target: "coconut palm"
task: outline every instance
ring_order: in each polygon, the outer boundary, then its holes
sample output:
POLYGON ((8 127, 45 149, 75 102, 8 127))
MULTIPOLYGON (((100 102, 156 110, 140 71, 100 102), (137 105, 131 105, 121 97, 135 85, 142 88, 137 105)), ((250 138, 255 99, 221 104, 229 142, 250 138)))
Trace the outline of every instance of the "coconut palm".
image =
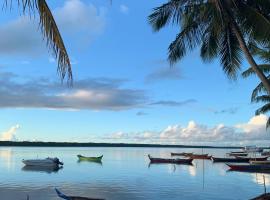
POLYGON ((183 58, 187 52, 200 46, 200 56, 205 61, 211 61, 216 58, 219 58, 224 71, 230 78, 236 78, 241 65, 243 54, 245 56, 253 71, 257 74, 269 94, 270 92, 270 82, 260 69, 254 59, 248 47, 249 40, 253 40, 261 44, 267 44, 270 40, 270 22, 269 18, 270 10, 270 0, 169 0, 168 2, 158 7, 154 8, 153 12, 149 16, 149 21, 154 31, 158 31, 170 23, 178 26, 180 30, 175 39, 170 45, 168 49, 168 59, 172 65, 183 58))
MULTIPOLYGON (((57 70, 62 80, 64 80, 67 75, 68 83, 72 83, 72 70, 70 60, 62 38, 56 23, 48 5, 46 0, 16 0, 17 5, 21 8, 24 14, 29 13, 27 14, 34 15, 37 11, 39 15, 40 27, 42 32, 45 39, 46 39, 48 48, 52 51, 53 55, 58 61, 58 66, 57 70)), ((13 6, 12 3, 14 2, 11 0, 4 0, 4 4, 3 7, 8 8, 13 6)))
MULTIPOLYGON (((253 91, 252 93, 251 102, 256 103, 263 103, 264 105, 257 109, 255 112, 256 115, 269 113, 270 109, 270 96, 267 92, 266 94, 266 90, 262 83, 259 83, 253 91)), ((267 75, 268 79, 270 79, 270 65, 268 64, 262 64, 264 65, 259 65, 259 67, 263 73, 267 75)), ((242 73, 242 75, 245 79, 246 78, 256 74, 254 72, 252 69, 252 68, 250 68, 248 69, 242 73)), ((269 128, 270 126, 270 118, 269 116, 266 124, 266 128, 269 128)), ((264 52, 260 50, 259 54, 263 52, 262 56, 266 55, 268 52, 269 51, 264 51, 264 52)))

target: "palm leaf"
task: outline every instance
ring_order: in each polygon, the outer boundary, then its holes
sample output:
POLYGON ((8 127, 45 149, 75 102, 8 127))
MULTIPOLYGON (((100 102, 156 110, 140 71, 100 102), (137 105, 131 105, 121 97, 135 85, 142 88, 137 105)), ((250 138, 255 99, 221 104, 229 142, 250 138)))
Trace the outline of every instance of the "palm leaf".
POLYGON ((256 115, 263 114, 270 111, 270 103, 266 103, 268 104, 263 105, 261 108, 257 109, 255 113, 256 115))
MULTIPOLYGON (((62 81, 64 80, 67 75, 68 79, 67 80, 69 84, 72 84, 72 70, 70 60, 62 38, 56 23, 48 5, 45 0, 17 0, 17 5, 22 8, 24 14, 27 12, 31 15, 38 11, 40 18, 40 28, 46 41, 49 48, 52 52, 54 56, 57 60, 58 62, 58 66, 57 70, 60 76, 62 81)), ((4 3, 4 7, 8 8, 8 6, 12 7, 13 0, 5 0, 4 3)))
POLYGON ((257 103, 261 102, 265 103, 269 103, 270 101, 270 96, 268 95, 260 95, 262 96, 257 96, 254 100, 253 102, 257 103))
MULTIPOLYGON (((270 73, 270 64, 260 64, 262 65, 258 65, 258 66, 262 72, 266 74, 270 73)), ((252 68, 249 68, 243 72, 242 73, 243 78, 246 78, 252 75, 256 75, 256 74, 253 70, 252 68)))

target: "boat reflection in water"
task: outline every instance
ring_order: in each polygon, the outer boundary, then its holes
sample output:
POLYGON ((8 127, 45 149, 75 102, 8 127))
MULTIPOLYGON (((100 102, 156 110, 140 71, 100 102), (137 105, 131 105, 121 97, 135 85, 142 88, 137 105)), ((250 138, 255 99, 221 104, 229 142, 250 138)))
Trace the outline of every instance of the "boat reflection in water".
POLYGON ((58 173, 59 170, 63 169, 63 166, 25 166, 20 170, 28 172, 31 172, 50 173, 48 174, 53 173, 58 173))
POLYGON ((78 164, 83 163, 91 163, 96 164, 102 166, 103 165, 102 161, 94 161, 84 160, 80 160, 80 158, 77 162, 78 164))

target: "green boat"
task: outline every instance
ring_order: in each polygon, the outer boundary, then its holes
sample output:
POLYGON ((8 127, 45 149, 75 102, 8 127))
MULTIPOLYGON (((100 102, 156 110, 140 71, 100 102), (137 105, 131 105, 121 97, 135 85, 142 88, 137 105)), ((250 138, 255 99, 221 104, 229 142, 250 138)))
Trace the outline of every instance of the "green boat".
POLYGON ((103 155, 98 157, 88 157, 80 155, 77 155, 77 156, 80 162, 81 161, 86 161, 97 162, 101 162, 101 161, 103 157, 103 155))

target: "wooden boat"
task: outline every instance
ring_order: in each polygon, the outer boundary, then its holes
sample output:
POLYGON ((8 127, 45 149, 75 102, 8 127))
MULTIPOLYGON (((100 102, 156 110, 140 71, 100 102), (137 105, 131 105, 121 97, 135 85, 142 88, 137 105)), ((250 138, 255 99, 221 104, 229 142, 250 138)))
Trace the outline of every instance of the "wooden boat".
POLYGON ((56 167, 60 165, 63 165, 63 163, 58 160, 60 159, 56 158, 49 158, 49 157, 45 159, 34 159, 24 160, 23 158, 22 162, 27 166, 46 167, 56 167))
POLYGON ((149 155, 148 156, 149 158, 151 163, 166 163, 181 164, 191 164, 193 160, 192 158, 186 159, 182 159, 176 158, 178 159, 172 159, 158 158, 154 158, 149 155))
POLYGON ((105 200, 103 199, 93 198, 81 197, 71 196, 67 196, 61 192, 57 189, 55 187, 55 190, 58 196, 63 199, 68 200, 105 200))
POLYGON ((253 162, 252 160, 248 162, 251 164, 256 165, 257 164, 261 164, 270 165, 270 161, 269 160, 261 161, 254 160, 253 162))
POLYGON ((263 157, 247 157, 237 156, 234 158, 241 159, 247 159, 248 158, 250 162, 251 161, 266 161, 268 158, 268 156, 263 157))
POLYGON ((103 155, 98 157, 88 157, 80 155, 77 155, 78 159, 81 161, 86 161, 97 162, 101 162, 101 161, 103 157, 103 155))
POLYGON ((248 164, 236 164, 226 163, 226 165, 230 167, 231 170, 242 171, 251 171, 270 170, 270 165, 261 164, 263 165, 258 164, 254 165, 248 164))
POLYGON ((197 159, 211 159, 212 156, 210 156, 207 154, 193 154, 187 157, 190 157, 188 158, 197 159))
POLYGON ((211 160, 214 162, 234 162, 241 163, 245 162, 247 163, 249 162, 249 158, 231 158, 217 157, 213 157, 212 155, 211 160))
POLYGON ((180 153, 171 153, 171 156, 183 156, 187 157, 193 155, 193 153, 189 153, 184 152, 180 153))

